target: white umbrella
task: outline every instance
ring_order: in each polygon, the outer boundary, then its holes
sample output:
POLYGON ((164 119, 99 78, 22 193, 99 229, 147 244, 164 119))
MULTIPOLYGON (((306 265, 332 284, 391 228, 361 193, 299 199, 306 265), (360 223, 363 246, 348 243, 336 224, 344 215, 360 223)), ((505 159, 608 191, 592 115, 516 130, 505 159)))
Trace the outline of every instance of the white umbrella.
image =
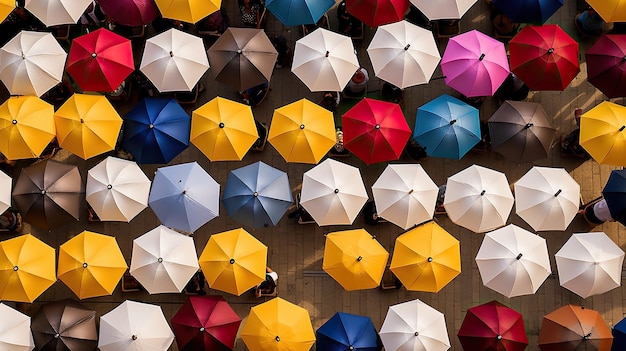
POLYGON ((198 260, 194 242, 192 237, 181 234, 161 225, 133 240, 133 245, 130 272, 150 294, 165 293, 180 293, 199 268, 198 260))
POLYGON ((510 298, 517 296, 534 294, 551 273, 550 261, 545 239, 537 235, 512 224, 486 234, 476 257, 476 262, 484 285, 510 298))
POLYGON ((360 67, 351 38, 322 28, 319 28, 304 37, 296 41, 292 66, 292 72, 312 91, 342 91, 354 74, 360 67))
POLYGON ((49 27, 52 26, 66 24, 76 24, 83 13, 92 2, 92 0, 25 0, 25 8, 39 19, 44 24, 49 27))
POLYGON ((31 318, 28 316, 0 302, 0 316, 3 316, 0 320, 0 350, 23 351, 29 351, 34 349, 34 342, 31 330, 31 318))
POLYGON ((174 335, 166 319, 160 306, 156 305, 131 301, 127 300, 109 312, 101 316, 98 345, 100 351, 141 351, 139 350, 151 351, 168 350, 174 339, 174 335))
POLYGON ((382 326, 379 333, 381 340, 386 351, 444 351, 450 349, 450 343, 447 331, 444 315, 430 306, 418 299, 390 306, 382 326))
POLYGON ((427 30, 403 20, 399 22, 383 25, 378 27, 367 49, 376 76, 402 89, 416 85, 428 83, 431 78, 441 59, 432 31, 427 30))
POLYGON ((513 205, 514 199, 507 179, 504 173, 477 165, 473 165, 448 178, 444 200, 444 206, 450 219, 456 224, 478 233, 489 231, 505 225, 513 205))
POLYGON ((514 184, 516 213, 523 219, 536 231, 556 230, 565 231, 578 212, 580 201, 580 186, 569 174, 564 168, 539 167, 535 166, 514 184))
POLYGON ((145 46, 140 66, 141 70, 160 92, 183 91, 191 91, 199 80, 209 68, 208 58, 201 38, 172 28, 147 40, 145 46))
POLYGON ((0 49, 0 78, 12 95, 33 95, 40 96, 59 83, 63 74, 67 54, 52 35, 51 33, 27 31, 21 31, 0 49))
POLYGON ((625 253, 603 232, 596 232, 592 233, 574 233, 555 255, 560 285, 584 298, 604 293, 620 286, 623 260, 625 253))
POLYGON ((437 199, 438 187, 419 164, 389 164, 371 187, 378 215, 406 230, 415 225, 432 219, 437 199))
POLYGON ((109 156, 104 160, 89 170, 86 187, 86 199, 98 216, 103 221, 122 221, 129 222, 147 206, 151 182, 146 176, 138 165, 134 162, 109 156))
POLYGON ((4 213, 10 206, 11 204, 12 180, 12 178, 0 171, 0 214, 4 213))
POLYGON ((358 168, 331 159, 327 159, 304 174, 302 186, 300 203, 319 225, 351 225, 368 198, 368 196, 360 172, 358 168))
POLYGON ((410 0, 410 2, 420 10, 429 20, 446 19, 460 19, 472 6, 478 0, 440 0, 436 1, 428 0, 410 0))

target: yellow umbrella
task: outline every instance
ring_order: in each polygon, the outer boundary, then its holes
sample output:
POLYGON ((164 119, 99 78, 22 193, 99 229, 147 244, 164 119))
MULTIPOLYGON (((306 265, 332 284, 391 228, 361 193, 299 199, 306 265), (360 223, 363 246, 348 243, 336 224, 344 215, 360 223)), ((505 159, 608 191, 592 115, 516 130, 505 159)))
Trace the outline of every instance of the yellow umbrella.
POLYGON ((55 250, 40 240, 30 234, 26 234, 0 242, 0 300, 16 301, 21 302, 32 302, 56 281, 55 268, 55 250))
POLYGON ((293 162, 313 164, 317 164, 336 143, 336 134, 334 120, 332 112, 306 99, 302 99, 274 110, 271 126, 269 130, 268 140, 287 162, 293 162))
POLYGON ((250 106, 220 97, 216 97, 193 111, 191 125, 190 141, 212 161, 218 161, 241 160, 259 137, 252 111, 250 106))
POLYGON ((615 165, 626 166, 626 130, 626 107, 611 102, 605 101, 583 114, 580 121, 580 144, 598 163, 615 165))
POLYGON ((605 22, 626 22, 626 0, 587 0, 586 2, 600 15, 605 22))
POLYGON ((201 19, 220 9, 221 4, 221 0, 155 0, 156 4, 164 18, 168 18, 182 21, 190 23, 195 23, 201 19))
POLYGON ((114 237, 87 231, 83 232, 69 240, 60 246, 58 265, 58 278, 62 281, 81 299, 100 296, 111 295, 127 268, 126 262, 114 237))
POLYGON ((241 336, 245 344, 250 351, 263 351, 267 350, 278 351, 309 351, 315 340, 315 335, 311 323, 309 314, 307 310, 283 299, 278 297, 271 300, 251 308, 250 313, 241 330, 241 336))
POLYGON ((323 260, 323 270, 336 280, 344 289, 350 291, 374 288, 379 286, 381 280, 388 260, 389 254, 373 236, 363 229, 357 229, 330 233, 326 236, 323 260))
POLYGON ((116 144, 122 123, 122 119, 105 96, 101 95, 74 94, 58 109, 54 115, 57 139, 61 147, 84 159, 92 157, 114 149, 116 144))
POLYGON ((54 112, 53 106, 37 97, 33 96, 20 96, 18 97, 11 97, 0 106, 0 152, 6 156, 9 160, 32 158, 37 158, 55 137, 54 112))
POLYGON ((243 229, 237 229, 211 235, 204 249, 199 258, 199 264, 210 287, 214 289, 224 291, 238 296, 265 280, 265 272, 267 261, 267 247, 243 229))
POLYGON ((0 22, 4 21, 11 12, 15 9, 16 5, 16 1, 14 0, 0 0, 0 22))
POLYGON ((460 251, 460 242, 444 229, 434 222, 428 222, 409 231, 397 237, 391 262, 390 269, 408 290, 432 292, 438 292, 461 272, 460 251))

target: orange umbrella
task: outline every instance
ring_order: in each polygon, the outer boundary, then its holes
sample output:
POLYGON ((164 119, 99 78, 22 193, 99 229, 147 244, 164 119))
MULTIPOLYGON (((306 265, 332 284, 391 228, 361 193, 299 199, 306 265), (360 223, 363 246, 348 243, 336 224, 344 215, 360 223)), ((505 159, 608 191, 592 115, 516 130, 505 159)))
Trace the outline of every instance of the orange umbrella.
POLYGON ((538 342, 539 346, 542 351, 562 351, 587 350, 610 351, 613 337, 611 331, 602 317, 597 311, 578 306, 570 305, 566 305, 544 316, 539 334, 538 342))

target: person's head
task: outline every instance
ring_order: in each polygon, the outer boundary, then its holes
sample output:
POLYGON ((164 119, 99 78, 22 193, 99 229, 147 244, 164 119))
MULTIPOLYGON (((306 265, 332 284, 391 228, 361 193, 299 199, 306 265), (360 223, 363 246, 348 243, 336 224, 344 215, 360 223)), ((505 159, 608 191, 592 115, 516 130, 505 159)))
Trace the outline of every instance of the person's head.
POLYGON ((356 84, 360 84, 364 82, 365 80, 365 75, 360 67, 354 74, 352 78, 352 82, 353 82, 356 84))

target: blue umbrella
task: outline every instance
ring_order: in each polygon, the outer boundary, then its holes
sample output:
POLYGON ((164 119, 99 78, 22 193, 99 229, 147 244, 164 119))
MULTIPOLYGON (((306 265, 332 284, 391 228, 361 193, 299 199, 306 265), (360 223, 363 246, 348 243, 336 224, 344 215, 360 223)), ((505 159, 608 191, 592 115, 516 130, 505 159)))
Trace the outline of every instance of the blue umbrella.
POLYGON ((611 351, 621 351, 626 350, 626 317, 619 322, 613 326, 612 330, 612 334, 614 338, 613 341, 611 351))
POLYGON ((253 227, 266 227, 277 223, 291 205, 293 201, 288 179, 286 173, 259 161, 253 164, 240 168, 231 171, 227 179, 222 200, 228 215, 246 225, 253 227))
POLYGON ((317 23, 320 18, 335 4, 335 0, 268 0, 266 3, 266 8, 286 26, 292 26, 317 23))
POLYGON ((316 333, 316 351, 344 351, 348 350, 361 351, 380 351, 382 348, 382 343, 374 326, 370 318, 368 317, 338 312, 319 328, 316 333))
POLYGON ((531 23, 542 24, 558 10, 563 4, 563 0, 494 0, 493 3, 503 12, 515 22, 520 23, 531 23))
POLYGON ((426 153, 430 156, 454 159, 460 159, 481 140, 479 110, 453 97, 444 94, 418 108, 415 129, 413 135, 414 140, 425 148, 426 153))
POLYGON ((122 147, 131 154, 139 164, 167 164, 177 155, 188 147, 191 123, 191 118, 179 104, 173 98, 145 98, 138 103, 124 118, 122 147))
POLYGON ((626 170, 622 169, 623 170, 613 170, 602 192, 604 199, 605 199, 612 218, 626 226, 626 170))
POLYGON ((206 223, 219 215, 219 201, 220 185, 199 165, 195 162, 158 168, 153 181, 149 196, 148 203, 163 225, 190 233, 196 230, 206 223))

